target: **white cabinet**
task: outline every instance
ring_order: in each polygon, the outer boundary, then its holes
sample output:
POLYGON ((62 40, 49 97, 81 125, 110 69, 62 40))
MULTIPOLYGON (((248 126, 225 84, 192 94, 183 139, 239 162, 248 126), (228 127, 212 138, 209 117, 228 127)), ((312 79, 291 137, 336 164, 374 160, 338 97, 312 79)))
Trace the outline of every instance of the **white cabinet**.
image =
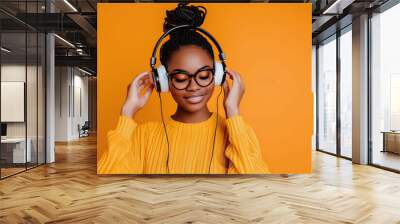
POLYGON ((3 151, 12 151, 12 163, 20 163, 31 162, 32 160, 32 149, 31 151, 32 145, 32 140, 28 137, 25 143, 25 138, 6 138, 8 139, 3 139, 1 140, 2 148, 4 147, 7 149, 3 151), (26 152, 25 149, 25 144, 27 143, 26 152))

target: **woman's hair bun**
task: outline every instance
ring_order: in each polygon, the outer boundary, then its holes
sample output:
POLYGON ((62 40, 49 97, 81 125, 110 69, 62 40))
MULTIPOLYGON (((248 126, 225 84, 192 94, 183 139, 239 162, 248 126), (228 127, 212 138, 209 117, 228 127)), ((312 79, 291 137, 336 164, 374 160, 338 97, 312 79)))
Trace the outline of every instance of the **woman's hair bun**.
POLYGON ((205 7, 199 6, 187 5, 190 3, 179 3, 177 7, 175 9, 166 11, 166 15, 163 27, 164 32, 166 32, 170 29, 177 26, 184 25, 190 25, 198 27, 200 27, 203 23, 207 12, 205 7))

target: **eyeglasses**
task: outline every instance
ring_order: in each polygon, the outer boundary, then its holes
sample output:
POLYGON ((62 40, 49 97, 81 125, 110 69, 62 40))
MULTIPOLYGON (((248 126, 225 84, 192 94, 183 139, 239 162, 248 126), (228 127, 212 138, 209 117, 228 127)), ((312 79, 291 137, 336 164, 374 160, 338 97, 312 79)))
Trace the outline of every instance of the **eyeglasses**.
POLYGON ((169 74, 169 78, 173 87, 179 90, 183 90, 187 88, 190 84, 192 77, 199 86, 203 87, 207 87, 213 82, 214 78, 214 72, 215 72, 214 68, 201 68, 203 69, 199 69, 196 73, 192 74, 186 71, 182 70, 178 70, 173 72, 169 74))

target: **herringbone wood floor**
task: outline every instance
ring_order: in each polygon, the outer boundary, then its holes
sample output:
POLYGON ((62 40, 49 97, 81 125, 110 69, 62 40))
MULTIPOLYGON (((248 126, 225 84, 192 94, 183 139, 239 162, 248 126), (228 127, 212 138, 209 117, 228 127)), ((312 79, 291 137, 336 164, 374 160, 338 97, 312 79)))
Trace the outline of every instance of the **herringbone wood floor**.
POLYGON ((309 175, 290 175, 286 177, 277 175, 265 176, 220 176, 216 177, 194 176, 176 177, 156 176, 118 176, 100 177, 96 175, 96 143, 94 138, 86 138, 80 141, 57 145, 57 163, 40 167, 7 179, 0 181, 0 223, 178 223, 374 223, 400 223, 400 175, 371 167, 352 165, 351 162, 318 152, 314 156, 314 173, 309 175))

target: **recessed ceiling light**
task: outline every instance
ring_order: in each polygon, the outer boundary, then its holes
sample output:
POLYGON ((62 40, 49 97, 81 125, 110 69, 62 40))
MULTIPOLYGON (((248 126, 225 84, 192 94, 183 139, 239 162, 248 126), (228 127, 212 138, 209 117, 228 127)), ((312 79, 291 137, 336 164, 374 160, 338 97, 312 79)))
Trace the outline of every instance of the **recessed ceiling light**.
POLYGON ((74 45, 70 42, 60 36, 56 34, 53 35, 65 43, 73 48, 75 48, 75 45, 74 45))
POLYGON ((65 4, 67 4, 74 12, 78 12, 78 10, 67 0, 63 0, 65 4))
POLYGON ((356 0, 335 0, 328 8, 324 10, 322 14, 342 14, 344 9, 354 2, 356 0))
POLYGON ((78 71, 79 70, 84 73, 88 75, 92 76, 93 74, 85 70, 78 67, 78 71))
POLYGON ((8 53, 9 53, 11 52, 12 51, 4 47, 1 47, 1 51, 8 53))

